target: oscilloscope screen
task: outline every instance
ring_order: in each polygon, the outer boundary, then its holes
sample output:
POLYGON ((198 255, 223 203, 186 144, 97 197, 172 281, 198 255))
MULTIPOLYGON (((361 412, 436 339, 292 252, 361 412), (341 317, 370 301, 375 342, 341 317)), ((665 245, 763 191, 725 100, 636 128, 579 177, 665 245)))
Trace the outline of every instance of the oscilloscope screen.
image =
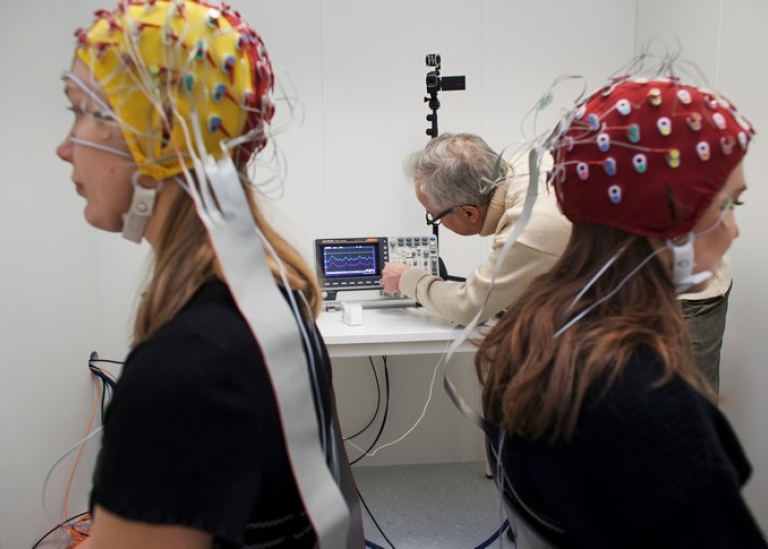
POLYGON ((377 262, 378 253, 376 245, 353 245, 327 246, 323 248, 323 271, 326 278, 331 278, 355 276, 375 276, 379 273, 377 262))
POLYGON ((324 290, 331 291, 350 289, 375 289, 380 288, 381 271, 384 265, 388 260, 388 239, 384 237, 362 237, 360 238, 342 238, 320 239, 315 240, 315 256, 316 272, 319 284, 324 290))

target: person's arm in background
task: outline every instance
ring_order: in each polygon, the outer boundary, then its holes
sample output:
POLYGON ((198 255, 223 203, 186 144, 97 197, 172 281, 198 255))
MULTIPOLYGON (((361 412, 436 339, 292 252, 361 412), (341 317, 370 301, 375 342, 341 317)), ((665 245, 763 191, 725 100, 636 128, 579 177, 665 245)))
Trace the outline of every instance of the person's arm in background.
POLYGON ((87 540, 77 545, 76 549, 133 549, 139 547, 143 549, 165 549, 172 548, 195 549, 203 549, 210 548, 214 537, 208 533, 180 526, 156 525, 127 520, 111 513, 98 506, 94 510, 94 520, 87 540))
MULTIPOLYGON (((396 291, 418 302, 427 309, 460 325, 467 325, 482 307, 490 286, 494 268, 508 235, 521 216, 527 185, 525 178, 519 178, 507 196, 498 197, 509 205, 497 225, 484 234, 491 234, 496 229, 491 253, 485 262, 470 273, 465 282, 447 282, 418 268, 389 263, 383 274, 383 288, 391 293, 396 291)), ((483 321, 509 307, 528 287, 535 277, 548 271, 555 263, 570 234, 570 226, 557 209, 554 196, 542 190, 526 228, 510 249, 499 272, 486 306, 479 320, 483 321)))
MULTIPOLYGON (((475 316, 482 307, 491 284, 493 269, 506 239, 497 239, 494 243, 493 250, 486 262, 473 270, 467 278, 466 282, 447 282, 418 268, 406 266, 399 279, 398 288, 400 293, 417 301, 427 309, 460 325, 467 325, 475 316)), ((504 310, 518 298, 536 276, 545 272, 553 266, 557 258, 516 242, 511 247, 493 287, 487 303, 479 319, 481 322, 504 310)))

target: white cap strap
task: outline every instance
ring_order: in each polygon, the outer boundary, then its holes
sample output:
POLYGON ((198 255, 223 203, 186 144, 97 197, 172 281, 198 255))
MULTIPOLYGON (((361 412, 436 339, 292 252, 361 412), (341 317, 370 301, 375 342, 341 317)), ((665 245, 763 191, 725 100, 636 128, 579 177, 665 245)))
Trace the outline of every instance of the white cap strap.
POLYGON ((680 244, 676 243, 670 239, 667 240, 667 247, 670 251, 672 255, 673 277, 673 281, 676 293, 683 293, 694 285, 699 284, 705 281, 713 275, 710 271, 702 271, 693 275, 694 261, 694 246, 695 234, 690 232, 684 242, 680 244))
POLYGON ((122 234, 124 238, 133 242, 139 243, 143 238, 147 223, 153 212, 156 197, 162 188, 162 182, 159 182, 155 188, 146 188, 141 186, 138 182, 140 176, 139 172, 135 172, 132 178, 132 183, 134 190, 131 205, 129 211, 123 215, 124 224, 122 234))

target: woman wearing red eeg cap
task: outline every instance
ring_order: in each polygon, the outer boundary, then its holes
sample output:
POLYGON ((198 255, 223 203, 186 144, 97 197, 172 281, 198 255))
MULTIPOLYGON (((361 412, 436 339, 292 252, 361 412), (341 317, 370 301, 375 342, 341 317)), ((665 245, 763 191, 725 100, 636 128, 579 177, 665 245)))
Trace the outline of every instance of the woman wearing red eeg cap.
POLYGON ((635 79, 624 77, 610 82, 569 113, 549 142, 556 159, 553 182, 562 211, 574 225, 570 241, 554 270, 538 279, 484 340, 475 361, 484 386, 483 401, 486 418, 499 435, 489 437, 489 446, 497 464, 496 475, 521 546, 611 548, 654 547, 766 547, 766 542, 739 492, 752 470, 727 420, 716 407, 716 395, 693 362, 689 338, 675 294, 703 286, 738 233, 734 210, 746 188, 743 159, 754 130, 721 95, 681 83, 677 78, 635 79))

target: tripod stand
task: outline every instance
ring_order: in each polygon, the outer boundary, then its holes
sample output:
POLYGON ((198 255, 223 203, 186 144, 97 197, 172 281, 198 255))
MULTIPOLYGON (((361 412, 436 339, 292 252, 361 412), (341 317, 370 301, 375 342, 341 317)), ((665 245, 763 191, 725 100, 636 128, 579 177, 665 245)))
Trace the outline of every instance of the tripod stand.
MULTIPOLYGON (((426 85, 428 97, 424 97, 424 102, 428 103, 431 114, 426 115, 426 120, 431 124, 425 133, 433 139, 439 135, 438 128, 438 110, 441 106, 438 97, 438 92, 442 90, 447 91, 466 89, 465 84, 465 76, 452 76, 440 77, 441 59, 440 54, 427 54, 426 59, 427 66, 433 68, 427 73, 426 80, 426 85)), ((445 280, 463 282, 466 278, 453 276, 448 274, 443 259, 438 257, 439 276, 445 280)), ((432 224, 432 232, 439 243, 439 224, 432 224)))

